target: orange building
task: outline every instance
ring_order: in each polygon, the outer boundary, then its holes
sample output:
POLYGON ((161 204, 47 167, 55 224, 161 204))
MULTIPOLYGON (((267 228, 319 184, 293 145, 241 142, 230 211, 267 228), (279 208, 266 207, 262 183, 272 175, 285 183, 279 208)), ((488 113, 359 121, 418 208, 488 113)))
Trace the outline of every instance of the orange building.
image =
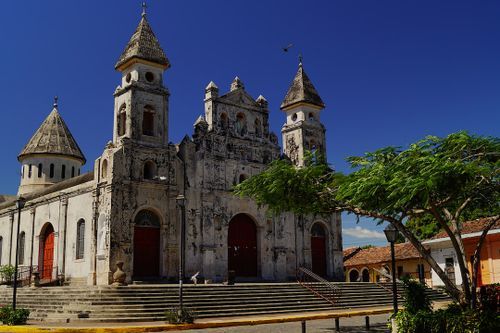
MULTIPOLYGON (((482 247, 480 258, 480 269, 478 277, 478 286, 495 283, 500 283, 500 221, 498 221, 488 233, 482 247)), ((422 243, 431 249, 431 254, 437 262, 450 278, 453 281, 458 285, 462 284, 462 280, 460 275, 455 251, 447 234, 443 231, 431 239, 422 243)), ((482 232, 488 223, 488 219, 477 219, 479 220, 470 221, 463 223, 462 230, 462 237, 464 244, 468 267, 472 273, 471 260, 482 232)), ((436 274, 432 274, 432 281, 435 286, 440 286, 444 284, 436 274)))

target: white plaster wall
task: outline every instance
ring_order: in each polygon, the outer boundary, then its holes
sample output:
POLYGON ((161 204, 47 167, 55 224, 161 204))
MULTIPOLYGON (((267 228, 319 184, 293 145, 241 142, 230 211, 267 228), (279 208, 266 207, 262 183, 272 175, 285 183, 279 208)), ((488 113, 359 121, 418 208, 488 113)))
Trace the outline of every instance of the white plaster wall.
MULTIPOLYGON (((455 277, 455 281, 456 285, 462 285, 462 280, 455 250, 450 247, 438 247, 434 246, 431 250, 431 255, 436 261, 440 267, 444 272, 445 268, 445 258, 453 258, 454 262, 455 277)), ((432 286, 443 286, 444 284, 437 274, 432 270, 431 272, 432 278, 432 286)))

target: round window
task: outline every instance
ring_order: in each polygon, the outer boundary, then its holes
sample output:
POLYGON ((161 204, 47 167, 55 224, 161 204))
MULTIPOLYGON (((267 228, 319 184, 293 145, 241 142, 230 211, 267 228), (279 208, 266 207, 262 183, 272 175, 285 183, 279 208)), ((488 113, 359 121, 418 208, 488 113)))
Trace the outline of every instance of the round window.
POLYGON ((148 82, 153 82, 154 80, 154 74, 151 72, 146 72, 145 77, 148 82))
POLYGON ((297 115, 295 112, 292 116, 292 120, 295 121, 297 120, 297 115))
POLYGON ((125 79, 127 83, 130 83, 131 79, 131 73, 129 73, 127 74, 125 79))

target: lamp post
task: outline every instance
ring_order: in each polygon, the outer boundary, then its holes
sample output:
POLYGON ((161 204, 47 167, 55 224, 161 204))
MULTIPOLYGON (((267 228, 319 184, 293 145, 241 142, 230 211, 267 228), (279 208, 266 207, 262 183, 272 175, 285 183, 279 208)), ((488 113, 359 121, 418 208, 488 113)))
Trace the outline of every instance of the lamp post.
POLYGON ((179 315, 182 315, 183 305, 183 286, 184 264, 184 252, 185 248, 184 244, 185 240, 185 210, 186 200, 184 195, 178 195, 176 198, 176 202, 181 211, 180 228, 180 234, 179 265, 179 315))
POLYGON ((14 279, 13 292, 12 307, 15 311, 16 307, 17 287, 18 264, 19 256, 19 234, 20 230, 21 214, 21 210, 24 208, 25 204, 25 199, 21 196, 20 195, 16 201, 16 206, 18 218, 17 221, 16 244, 16 249, 15 266, 14 279))
POLYGON ((390 223, 384 230, 387 239, 390 243, 391 249, 391 254, 392 276, 392 282, 393 302, 394 314, 398 313, 397 291, 396 276, 395 269, 396 271, 395 254, 395 249, 394 244, 398 236, 398 230, 390 223))

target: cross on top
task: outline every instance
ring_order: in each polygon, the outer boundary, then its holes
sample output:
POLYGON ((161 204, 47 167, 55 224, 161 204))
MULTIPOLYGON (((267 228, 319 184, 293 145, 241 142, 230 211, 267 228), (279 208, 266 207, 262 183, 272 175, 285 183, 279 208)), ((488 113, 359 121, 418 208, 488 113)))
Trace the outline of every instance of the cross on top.
POLYGON ((142 16, 145 16, 146 14, 147 5, 146 2, 143 2, 142 5, 142 16))
POLYGON ((55 96, 54 98, 54 102, 53 107, 57 107, 58 105, 58 96, 55 96))

